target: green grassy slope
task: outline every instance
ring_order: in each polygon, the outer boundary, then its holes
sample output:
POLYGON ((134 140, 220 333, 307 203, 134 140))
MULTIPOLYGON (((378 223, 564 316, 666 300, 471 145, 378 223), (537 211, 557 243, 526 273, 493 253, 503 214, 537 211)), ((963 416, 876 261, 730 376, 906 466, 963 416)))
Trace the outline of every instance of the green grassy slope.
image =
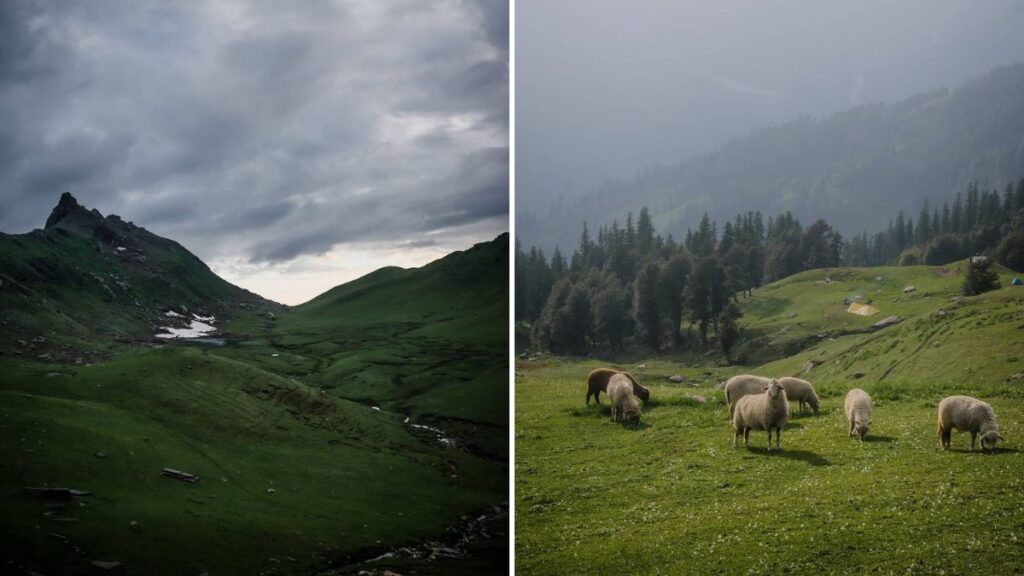
POLYGON ((149 574, 214 573, 255 573, 269 568, 292 574, 308 571, 342 551, 433 536, 456 521, 460 514, 495 502, 489 478, 494 466, 459 450, 446 449, 404 427, 399 416, 333 398, 303 384, 190 347, 176 346, 129 355, 108 364, 62 369, 61 376, 46 377, 52 367, 6 364, 0 415, 0 492, 4 493, 3 558, 22 558, 25 566, 45 572, 77 572, 92 559, 121 560, 132 572, 149 574), (21 494, 24 486, 58 485, 92 491, 94 495, 70 501, 59 514, 45 515, 54 503, 21 494), (165 466, 198 474, 202 479, 193 485, 158 475, 165 466), (188 541, 189 554, 179 553, 188 541))
POLYGON ((492 446, 504 453, 507 442, 507 324, 508 308, 508 234, 448 256, 419 269, 386 268, 328 292, 282 316, 265 329, 267 349, 251 351, 254 359, 280 353, 275 361, 287 373, 306 373, 307 380, 339 396, 382 405, 424 420, 444 418, 488 425, 497 433, 492 446))
POLYGON ((360 562, 401 546, 457 546, 468 556, 436 562, 398 556, 392 562, 414 573, 471 573, 505 567, 507 548, 497 506, 507 499, 507 236, 416 270, 384 269, 294 310, 277 305, 224 282, 181 246, 128 223, 84 209, 69 197, 62 200, 42 231, 0 238, 0 507, 0 556, 16 573, 79 574, 95 572, 92 560, 121 561, 124 573, 163 574, 349 573, 364 568, 360 562), (158 326, 167 324, 166 309, 216 314, 223 346, 152 340, 158 326), (25 493, 28 486, 63 486, 91 491, 93 495, 62 503, 25 493), (200 475, 199 483, 190 484, 159 475, 166 466, 200 475), (463 532, 464 517, 479 518, 482 511, 489 516, 470 532, 463 532), (441 429, 452 444, 413 423, 428 423, 441 429))
POLYGON ((525 574, 574 573, 606 574, 625 573, 809 574, 830 573, 1020 573, 1024 568, 1024 509, 1019 499, 1024 468, 1020 439, 1024 433, 1024 380, 1012 377, 1024 371, 1024 291, 1004 285, 1003 289, 952 303, 962 277, 929 267, 811 271, 760 289, 743 303, 748 355, 756 364, 722 367, 719 357, 651 360, 638 373, 654 397, 636 430, 611 423, 607 407, 583 407, 586 373, 607 361, 555 359, 516 363, 516 570, 525 574), (742 371, 776 376, 800 373, 810 359, 817 364, 806 374, 823 398, 819 415, 794 415, 783 435, 783 452, 766 454, 764 433, 751 433, 752 449, 734 448, 720 381, 742 371), (954 435, 952 452, 939 451, 934 431, 937 401, 950 394, 969 394, 988 400, 995 408, 1006 443, 997 454, 966 453, 969 435, 954 435), (874 400, 873 424, 865 444, 849 439, 842 404, 846 390, 863 387, 874 400), (868 294, 882 313, 870 319, 841 313, 843 297, 868 294), (890 313, 905 318, 901 324, 875 332, 861 330, 890 313), (688 383, 672 384, 663 376, 681 374, 688 383))

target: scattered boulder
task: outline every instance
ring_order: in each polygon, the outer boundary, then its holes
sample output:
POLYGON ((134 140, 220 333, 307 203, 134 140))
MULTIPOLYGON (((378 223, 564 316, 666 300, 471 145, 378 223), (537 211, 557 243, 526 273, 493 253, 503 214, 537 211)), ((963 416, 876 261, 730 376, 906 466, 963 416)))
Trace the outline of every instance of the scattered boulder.
POLYGON ((695 395, 691 396, 691 398, 696 402, 700 404, 706 404, 707 402, 707 398, 703 396, 695 395))
POLYGON ((670 375, 672 376, 668 376, 668 380, 675 383, 680 383, 684 382, 685 379, 680 375, 670 375))
POLYGON ((815 366, 814 362, 810 360, 809 360, 803 365, 802 370, 803 373, 807 373, 811 371, 815 366))
POLYGON ((104 570, 109 570, 121 566, 121 562, 117 561, 112 561, 95 560, 91 561, 92 565, 104 570))
POLYGON ((165 468, 161 471, 161 475, 167 476, 176 479, 193 483, 197 482, 199 480, 199 476, 191 473, 169 468, 165 468))
POLYGON ((885 328, 896 324, 902 321, 901 317, 895 316, 889 316, 875 323, 871 327, 876 330, 885 328))
POLYGON ((69 500, 74 496, 87 496, 93 494, 88 491, 59 487, 24 487, 25 492, 41 498, 63 500, 69 500))
POLYGON ((865 375, 865 373, 861 372, 855 372, 853 375, 854 378, 857 379, 863 378, 865 375))
POLYGON ((915 291, 917 289, 913 286, 908 286, 903 289, 903 293, 910 293, 915 291))
POLYGON ((276 315, 272 312, 269 311, 265 313, 266 320, 267 319, 273 321, 277 320, 276 319, 276 315))

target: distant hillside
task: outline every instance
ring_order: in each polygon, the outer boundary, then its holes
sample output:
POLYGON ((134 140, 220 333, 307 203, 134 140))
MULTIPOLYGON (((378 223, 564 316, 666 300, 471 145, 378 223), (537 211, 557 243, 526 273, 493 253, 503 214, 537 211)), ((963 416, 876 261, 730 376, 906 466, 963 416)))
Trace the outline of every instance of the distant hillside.
POLYGON ((781 375, 809 371, 812 376, 832 380, 854 380, 856 372, 873 381, 917 379, 954 383, 988 379, 999 382, 1024 369, 1020 349, 1024 332, 1023 287, 1011 285, 1011 280, 1019 275, 997 265, 1002 288, 973 297, 960 296, 966 260, 946 266, 921 266, 819 269, 803 272, 755 290, 751 298, 741 298, 743 342, 736 347, 742 363, 753 365, 768 363, 761 371, 781 375), (880 311, 871 317, 847 313, 845 302, 869 302, 880 311), (900 323, 877 331, 871 325, 889 316, 898 316, 900 323))
POLYGON ((804 118, 781 125, 762 128, 711 153, 687 159, 676 166, 645 168, 634 179, 612 182, 575 200, 556 201, 548 214, 518 214, 517 234, 524 246, 541 246, 549 253, 557 243, 564 251, 577 244, 581 221, 588 221, 594 229, 615 219, 622 225, 630 211, 635 215, 641 206, 649 206, 657 228, 679 239, 688 227, 695 227, 704 211, 719 221, 753 209, 768 215, 788 210, 805 223, 823 217, 845 235, 881 229, 889 217, 901 209, 915 214, 925 197, 940 203, 976 180, 983 187, 1001 187, 1024 172, 1024 63, 994 71, 953 91, 942 89, 918 95, 899 103, 862 106, 821 119, 804 118))
POLYGON ((0 303, 6 328, 0 342, 12 346, 26 335, 52 335, 51 339, 72 347, 94 347, 113 340, 134 341, 151 339, 166 310, 189 311, 220 315, 232 310, 253 306, 277 306, 260 297, 225 281, 210 270, 202 261, 176 242, 158 236, 115 215, 106 216, 82 206, 66 191, 46 221, 45 228, 18 235, 0 234, 0 303))
POLYGON ((504 232, 492 241, 478 244, 467 250, 452 253, 421 268, 405 269, 394 267, 383 268, 359 279, 334 288, 310 301, 295 308, 291 316, 313 323, 352 326, 391 322, 404 324, 417 333, 427 334, 444 332, 450 338, 480 343, 482 338, 489 343, 507 341, 507 325, 492 320, 508 316, 508 278, 509 234, 504 232))
POLYGON ((244 326, 244 318, 228 326, 231 331, 259 331, 267 346, 225 351, 279 374, 298 376, 335 396, 401 412, 425 421, 445 422, 446 430, 460 422, 474 428, 469 434, 482 452, 503 454, 507 449, 508 398, 507 394, 509 235, 505 233, 492 240, 449 255, 418 269, 387 267, 335 288, 261 326, 244 326))

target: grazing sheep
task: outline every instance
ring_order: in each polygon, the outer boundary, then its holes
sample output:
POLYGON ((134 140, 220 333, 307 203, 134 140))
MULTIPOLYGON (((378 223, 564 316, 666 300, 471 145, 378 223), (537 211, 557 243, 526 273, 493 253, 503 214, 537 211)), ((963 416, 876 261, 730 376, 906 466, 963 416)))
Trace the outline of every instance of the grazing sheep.
POLYGON ((848 392, 845 401, 845 413, 850 425, 849 436, 853 437, 856 432, 862 442, 869 429, 871 410, 871 400, 869 395, 861 389, 857 388, 848 392))
POLYGON ((971 432, 971 451, 974 450, 977 437, 980 432, 982 449, 990 449, 994 454, 997 441, 1005 439, 998 433, 998 426, 994 412, 990 405, 977 399, 967 396, 950 396, 942 400, 938 406, 938 429, 937 434, 942 448, 949 449, 952 429, 956 428, 962 432, 971 432))
POLYGON ((779 383, 785 389, 787 397, 790 401, 798 401, 801 415, 804 413, 804 405, 807 404, 816 415, 819 409, 819 400, 810 382, 802 379, 791 377, 783 377, 778 379, 779 383))
POLYGON ((640 398, 645 402, 649 401, 650 395, 648 389, 640 385, 630 374, 609 368, 597 368, 590 372, 588 379, 588 389, 585 403, 589 405, 589 401, 592 395, 596 402, 600 404, 599 396, 601 392, 606 392, 609 380, 613 376, 617 374, 622 374, 626 376, 632 384, 633 390, 633 394, 640 398))
POLYGON ((776 431, 776 449, 781 451, 781 430, 786 424, 789 414, 789 406, 785 391, 777 380, 772 379, 764 388, 764 392, 759 394, 749 394, 740 398, 735 404, 732 421, 734 429, 734 448, 737 447, 739 434, 743 434, 745 446, 749 446, 749 430, 768 430, 768 451, 771 451, 771 432, 774 427, 776 431))
POLYGON ((725 385, 725 392, 726 400, 730 408, 729 412, 730 420, 732 419, 736 402, 745 395, 761 393, 771 380, 771 379, 759 376, 745 374, 734 376, 729 378, 725 385))
POLYGON ((615 374, 610 379, 607 386, 607 393, 611 404, 612 420, 617 422, 621 420, 635 423, 639 421, 641 412, 633 392, 633 381, 625 374, 615 374))

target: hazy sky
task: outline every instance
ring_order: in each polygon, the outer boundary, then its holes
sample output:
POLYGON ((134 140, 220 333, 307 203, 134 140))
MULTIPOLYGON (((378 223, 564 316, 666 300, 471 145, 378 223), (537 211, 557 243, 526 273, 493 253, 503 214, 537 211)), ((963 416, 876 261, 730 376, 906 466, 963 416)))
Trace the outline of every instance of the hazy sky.
POLYGON ((816 116, 866 103, 895 100, 941 86, 954 87, 997 66, 1024 60, 1024 2, 1013 0, 916 0, 912 1, 860 0, 847 2, 742 0, 717 2, 569 0, 516 2, 516 209, 544 210, 556 195, 584 192, 610 177, 627 177, 646 165, 674 163, 694 154, 709 151, 755 127, 792 120, 803 114, 816 116))
POLYGON ((384 265, 415 266, 492 237, 508 229, 508 7, 506 1, 232 1, 196 2, 136 1, 42 2, 3 0, 0 18, 0 231, 17 234, 41 226, 63 190, 72 192, 83 206, 118 215, 187 246, 226 279, 270 298, 292 305, 384 265))

